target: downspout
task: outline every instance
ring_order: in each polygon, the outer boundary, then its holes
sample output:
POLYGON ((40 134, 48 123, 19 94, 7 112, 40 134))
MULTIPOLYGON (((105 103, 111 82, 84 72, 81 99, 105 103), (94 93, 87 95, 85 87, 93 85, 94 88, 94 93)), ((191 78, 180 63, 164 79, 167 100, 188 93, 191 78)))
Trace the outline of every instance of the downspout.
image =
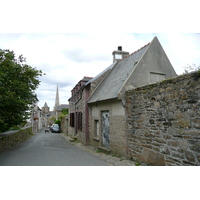
POLYGON ((84 101, 85 105, 85 136, 86 144, 90 143, 89 142, 89 108, 87 102, 87 101, 89 97, 89 88, 88 84, 85 88, 85 103, 84 101))

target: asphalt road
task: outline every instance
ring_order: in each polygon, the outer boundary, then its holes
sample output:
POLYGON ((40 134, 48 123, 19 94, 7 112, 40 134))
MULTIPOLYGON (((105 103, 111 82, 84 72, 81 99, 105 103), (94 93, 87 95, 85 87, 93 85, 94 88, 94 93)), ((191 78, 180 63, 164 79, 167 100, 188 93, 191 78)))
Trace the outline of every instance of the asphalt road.
POLYGON ((60 134, 56 133, 45 133, 43 128, 42 130, 35 134, 30 138, 18 144, 14 147, 6 151, 0 152, 0 166, 109 166, 108 163, 93 155, 82 150, 64 139, 60 134))

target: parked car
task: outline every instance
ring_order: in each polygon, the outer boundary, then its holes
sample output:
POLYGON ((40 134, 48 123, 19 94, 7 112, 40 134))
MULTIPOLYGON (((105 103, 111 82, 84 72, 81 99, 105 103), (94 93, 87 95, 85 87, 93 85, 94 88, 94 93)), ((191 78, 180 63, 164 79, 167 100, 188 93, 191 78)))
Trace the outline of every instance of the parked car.
POLYGON ((60 129, 58 124, 53 124, 50 128, 51 132, 58 133, 60 133, 60 129))

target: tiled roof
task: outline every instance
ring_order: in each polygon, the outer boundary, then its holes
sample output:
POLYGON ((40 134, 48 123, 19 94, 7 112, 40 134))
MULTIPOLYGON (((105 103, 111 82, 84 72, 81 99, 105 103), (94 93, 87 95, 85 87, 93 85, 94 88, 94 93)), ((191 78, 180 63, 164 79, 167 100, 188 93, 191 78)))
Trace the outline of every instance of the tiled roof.
POLYGON ((130 55, 118 62, 112 69, 108 75, 101 84, 96 90, 93 94, 89 99, 88 103, 91 103, 105 100, 110 99, 117 98, 118 96, 118 94, 124 83, 127 79, 134 68, 148 47, 150 43, 146 44, 146 45, 134 52, 130 55))

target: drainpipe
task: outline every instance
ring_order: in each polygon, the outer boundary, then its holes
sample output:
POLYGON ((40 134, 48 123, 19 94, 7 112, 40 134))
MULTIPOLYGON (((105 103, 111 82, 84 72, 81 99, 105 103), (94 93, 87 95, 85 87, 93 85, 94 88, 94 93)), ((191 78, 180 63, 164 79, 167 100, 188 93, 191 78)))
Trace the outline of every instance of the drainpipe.
POLYGON ((74 105, 74 137, 76 134, 76 102, 71 102, 72 105, 74 105))
POLYGON ((87 100, 89 96, 89 90, 87 86, 85 88, 85 103, 84 101, 85 105, 85 136, 86 144, 90 143, 89 142, 89 108, 87 102, 87 100))

